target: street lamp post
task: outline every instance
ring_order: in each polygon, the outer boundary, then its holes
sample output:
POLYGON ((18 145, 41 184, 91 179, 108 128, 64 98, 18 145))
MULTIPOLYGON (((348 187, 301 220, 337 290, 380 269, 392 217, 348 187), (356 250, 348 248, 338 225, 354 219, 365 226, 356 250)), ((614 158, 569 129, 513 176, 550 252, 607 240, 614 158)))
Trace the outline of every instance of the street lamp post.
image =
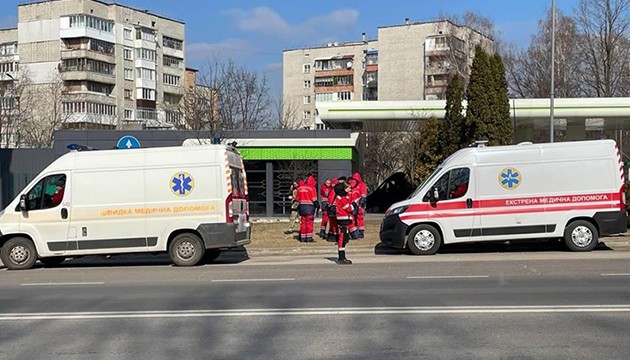
POLYGON ((555 0, 552 0, 551 11, 551 73, 550 96, 550 142, 553 143, 554 141, 554 107, 555 85, 555 46, 555 17, 556 19, 555 10, 555 0))

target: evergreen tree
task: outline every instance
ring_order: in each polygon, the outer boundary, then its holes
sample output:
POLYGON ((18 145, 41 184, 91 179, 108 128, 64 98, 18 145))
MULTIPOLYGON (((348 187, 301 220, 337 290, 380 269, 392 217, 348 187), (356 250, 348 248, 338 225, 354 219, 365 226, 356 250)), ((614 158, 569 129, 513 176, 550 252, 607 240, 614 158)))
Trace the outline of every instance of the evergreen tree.
POLYGON ((442 144, 442 151, 444 156, 448 156, 458 150, 469 145, 466 142, 467 132, 466 119, 462 112, 463 108, 462 104, 465 94, 464 89, 464 85, 460 76, 455 74, 449 83, 446 92, 446 99, 445 116, 444 121, 441 126, 440 137, 442 144))
POLYGON ((493 136, 494 131, 491 119, 493 115, 492 107, 492 82, 490 62, 488 54, 480 46, 476 46, 475 55, 472 66, 470 78, 466 93, 467 102, 466 121, 468 133, 464 140, 469 144, 477 140, 488 140, 490 145, 495 145, 497 144, 493 136))
POLYGON ((508 84, 504 64, 500 55, 496 53, 490 58, 491 69, 493 80, 492 88, 494 93, 493 100, 493 104, 492 108, 494 112, 493 120, 496 133, 495 138, 498 144, 503 145, 512 144, 514 131, 512 122, 510 118, 510 106, 508 92, 508 84))
POLYGON ((419 136, 416 137, 416 143, 412 146, 419 146, 418 162, 415 171, 414 177, 420 181, 422 181, 430 175, 441 162, 445 158, 442 152, 438 150, 440 147, 440 142, 439 125, 436 118, 432 117, 421 125, 419 136))

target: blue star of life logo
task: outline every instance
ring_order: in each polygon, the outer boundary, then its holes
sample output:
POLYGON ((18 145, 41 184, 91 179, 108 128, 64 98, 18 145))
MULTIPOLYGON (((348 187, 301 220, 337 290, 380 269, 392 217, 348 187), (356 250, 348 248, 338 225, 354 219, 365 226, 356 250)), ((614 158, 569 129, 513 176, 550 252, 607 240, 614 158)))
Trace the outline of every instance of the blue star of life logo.
POLYGON ((194 181, 191 175, 185 172, 181 172, 174 174, 171 180, 171 191, 175 194, 179 196, 185 196, 189 195, 192 191, 194 187, 194 181))
POLYGON ((500 171, 498 180, 500 184, 504 189, 509 190, 513 190, 519 187, 522 181, 521 173, 515 168, 505 168, 500 171))

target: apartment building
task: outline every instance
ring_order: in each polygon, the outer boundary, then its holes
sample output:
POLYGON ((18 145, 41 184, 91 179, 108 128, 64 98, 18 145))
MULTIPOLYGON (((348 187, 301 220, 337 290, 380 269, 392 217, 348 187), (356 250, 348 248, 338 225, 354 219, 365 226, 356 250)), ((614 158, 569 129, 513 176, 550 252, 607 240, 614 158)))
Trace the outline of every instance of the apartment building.
POLYGON ((361 41, 328 44, 322 46, 299 49, 291 49, 283 51, 283 89, 285 102, 298 105, 297 127, 308 128, 323 128, 323 124, 316 118, 316 103, 326 101, 422 100, 444 99, 448 80, 455 72, 468 78, 476 45, 492 50, 493 43, 492 39, 468 27, 459 25, 447 20, 411 23, 407 20, 403 25, 379 27, 377 40, 366 40, 365 32, 361 41))
POLYGON ((26 74, 35 94, 41 97, 51 88, 50 84, 58 84, 62 87, 61 106, 63 128, 103 129, 138 128, 176 128, 183 120, 180 104, 185 93, 184 79, 185 75, 185 26, 183 22, 155 14, 147 10, 138 10, 125 5, 97 0, 50 0, 25 3, 18 6, 18 29, 0 30, 0 48, 14 46, 15 55, 0 54, 0 57, 12 56, 22 75, 26 74))

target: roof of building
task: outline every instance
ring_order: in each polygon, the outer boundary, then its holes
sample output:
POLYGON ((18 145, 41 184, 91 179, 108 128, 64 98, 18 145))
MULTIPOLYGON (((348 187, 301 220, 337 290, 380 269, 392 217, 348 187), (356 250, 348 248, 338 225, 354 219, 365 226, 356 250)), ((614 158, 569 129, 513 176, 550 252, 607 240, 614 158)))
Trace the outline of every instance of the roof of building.
POLYGON ((446 22, 459 27, 464 27, 469 29, 489 39, 494 40, 491 36, 487 35, 476 29, 469 26, 456 23, 448 19, 442 19, 438 20, 417 21, 395 25, 379 26, 378 29, 389 28, 401 27, 418 25, 433 24, 437 23, 446 22))
POLYGON ((315 49, 336 48, 348 46, 357 46, 369 44, 371 42, 377 42, 377 39, 370 39, 365 41, 349 41, 341 43, 337 42, 328 43, 324 45, 307 46, 300 48, 294 48, 284 49, 283 52, 302 50, 309 49, 315 49))
MULTIPOLYGON (((167 20, 183 24, 185 24, 184 20, 180 20, 155 13, 145 9, 140 9, 136 8, 126 5, 118 3, 117 0, 111 0, 107 1, 103 0, 88 0, 98 3, 109 6, 116 6, 136 11, 145 13, 167 20)), ((26 6, 34 4, 43 3, 53 1, 61 1, 59 0, 24 0, 17 6, 26 6)))

